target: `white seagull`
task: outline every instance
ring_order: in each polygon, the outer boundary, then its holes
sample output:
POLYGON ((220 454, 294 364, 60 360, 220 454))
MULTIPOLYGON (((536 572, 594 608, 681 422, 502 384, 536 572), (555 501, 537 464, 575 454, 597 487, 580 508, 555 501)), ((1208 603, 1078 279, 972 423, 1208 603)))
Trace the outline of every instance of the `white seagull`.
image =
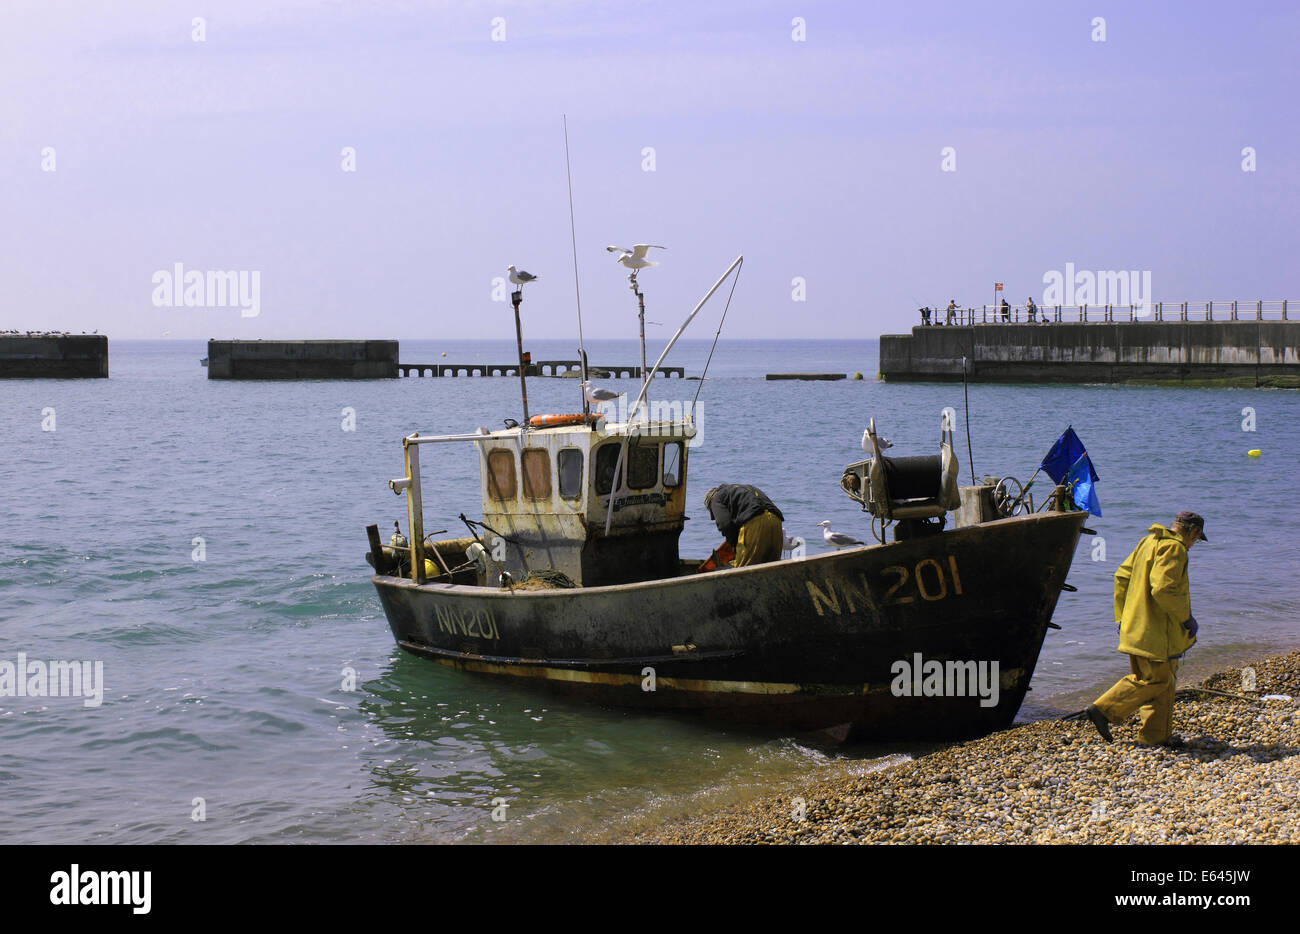
POLYGON ((512 264, 507 267, 510 281, 514 284, 521 286, 538 278, 534 275, 526 271, 518 270, 512 264))
MULTIPOLYGON (((870 429, 865 429, 862 438, 861 445, 863 450, 868 453, 873 453, 874 450, 871 443, 870 429)), ((893 442, 890 440, 881 436, 877 436, 876 440, 880 450, 883 452, 893 446, 893 442)))
POLYGON ((607 247, 607 251, 620 253, 617 262, 634 271, 650 266, 658 265, 657 262, 648 260, 646 256, 649 249, 666 249, 666 247, 649 244, 637 244, 631 249, 612 245, 607 247))
POLYGON ((829 520, 825 520, 817 524, 824 529, 823 534, 824 541, 829 545, 837 549, 851 545, 860 545, 865 543, 846 534, 832 531, 829 520))
POLYGON ((611 402, 617 400, 621 394, 611 390, 593 387, 589 380, 582 380, 580 385, 584 392, 584 396, 589 403, 596 405, 607 402, 611 402))

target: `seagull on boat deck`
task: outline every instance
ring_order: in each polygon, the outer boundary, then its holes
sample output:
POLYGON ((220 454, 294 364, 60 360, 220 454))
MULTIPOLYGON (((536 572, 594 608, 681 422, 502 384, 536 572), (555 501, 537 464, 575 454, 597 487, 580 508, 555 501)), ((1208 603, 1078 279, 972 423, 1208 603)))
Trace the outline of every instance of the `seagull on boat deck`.
MULTIPOLYGON (((866 429, 863 434, 861 445, 864 451, 868 453, 873 453, 873 448, 871 442, 870 429, 866 429)), ((877 436, 876 441, 882 453, 893 445, 892 441, 881 436, 877 436)))
POLYGON ((832 531, 829 520, 825 520, 817 524, 823 528, 823 537, 825 542, 829 545, 837 549, 852 545, 860 545, 865 543, 846 534, 832 531))
POLYGON ((583 380, 580 384, 586 399, 591 404, 596 405, 617 400, 621 394, 611 390, 594 387, 589 380, 583 380))
POLYGON ((538 277, 526 271, 516 269, 514 265, 507 266, 510 281, 514 284, 521 286, 531 281, 535 281, 538 277))
POLYGON ((667 249, 663 246, 648 244, 637 244, 631 249, 612 245, 607 247, 607 251, 620 253, 617 262, 634 271, 650 266, 658 265, 657 262, 646 259, 648 249, 667 249))

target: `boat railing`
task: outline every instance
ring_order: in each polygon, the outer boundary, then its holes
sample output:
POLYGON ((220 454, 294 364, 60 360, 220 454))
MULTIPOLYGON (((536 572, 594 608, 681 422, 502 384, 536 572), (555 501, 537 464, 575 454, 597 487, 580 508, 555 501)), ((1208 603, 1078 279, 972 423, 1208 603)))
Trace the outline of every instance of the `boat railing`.
POLYGON ((432 435, 421 435, 417 432, 403 438, 403 453, 405 476, 389 481, 389 488, 396 494, 406 493, 406 500, 411 556, 410 568, 412 581, 420 585, 425 582, 424 565, 425 555, 420 468, 419 446, 426 443, 481 442, 490 439, 492 435, 479 432, 464 434, 432 435))

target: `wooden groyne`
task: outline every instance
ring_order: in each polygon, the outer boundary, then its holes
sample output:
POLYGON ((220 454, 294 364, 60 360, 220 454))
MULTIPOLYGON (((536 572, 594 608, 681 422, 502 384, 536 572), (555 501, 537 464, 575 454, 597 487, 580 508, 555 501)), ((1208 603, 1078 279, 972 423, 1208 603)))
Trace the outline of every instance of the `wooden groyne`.
POLYGON ((75 335, 58 333, 0 334, 0 378, 108 378, 108 338, 104 335, 75 335))
POLYGON ((287 341, 209 340, 207 378, 235 380, 318 379, 380 379, 397 377, 399 345, 396 340, 303 340, 287 341))
MULTIPOLYGON (((478 376, 483 377, 518 376, 519 363, 432 363, 428 364, 398 364, 397 368, 402 377, 441 377, 478 376)), ((528 364, 525 376, 572 376, 581 372, 581 362, 574 360, 541 360, 528 364)), ((609 374, 609 378, 641 378, 642 368, 638 365, 589 365, 589 370, 609 374)), ((684 368, 663 366, 657 372, 656 376, 684 378, 684 368)))
POLYGON ((1300 388, 1300 320, 1237 320, 1221 321, 1131 321, 973 324, 950 326, 917 326, 907 335, 883 335, 880 339, 879 378, 888 381, 962 381, 964 357, 967 379, 978 382, 1099 383, 1148 382, 1193 383, 1300 388))

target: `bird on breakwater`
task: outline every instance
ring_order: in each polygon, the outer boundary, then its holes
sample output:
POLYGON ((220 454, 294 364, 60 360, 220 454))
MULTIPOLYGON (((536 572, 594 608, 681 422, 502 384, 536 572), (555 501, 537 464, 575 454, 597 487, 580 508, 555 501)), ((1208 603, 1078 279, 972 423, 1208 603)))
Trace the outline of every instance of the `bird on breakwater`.
POLYGON ((616 261, 632 270, 638 270, 650 266, 659 265, 654 261, 648 260, 646 256, 649 249, 667 249, 663 246, 648 244, 637 244, 631 249, 612 245, 607 247, 608 252, 617 252, 621 254, 616 261))
POLYGON ((512 264, 507 267, 510 281, 514 284, 521 286, 529 282, 535 281, 538 277, 526 271, 519 270, 512 264))
POLYGON ((823 540, 829 545, 837 549, 848 546, 865 544, 864 542, 844 533, 835 532, 831 529, 829 520, 825 520, 817 524, 823 528, 823 540))

